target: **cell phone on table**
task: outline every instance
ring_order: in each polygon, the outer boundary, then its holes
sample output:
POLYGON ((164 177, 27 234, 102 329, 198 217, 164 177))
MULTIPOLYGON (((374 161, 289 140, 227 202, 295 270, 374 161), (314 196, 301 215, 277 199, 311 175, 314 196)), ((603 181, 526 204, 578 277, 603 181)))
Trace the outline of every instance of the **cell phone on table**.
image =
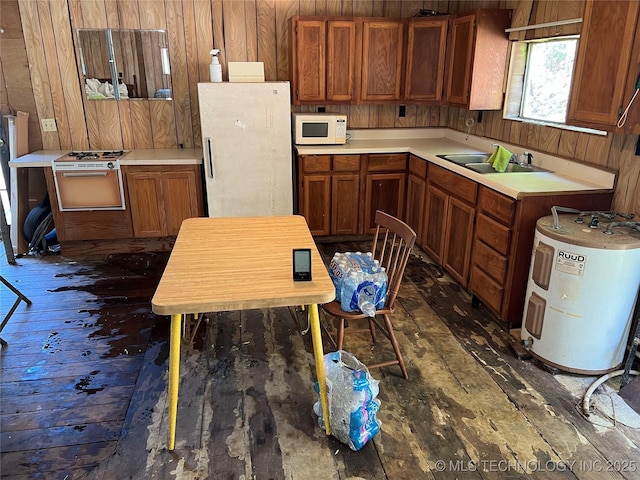
POLYGON ((293 249, 293 281, 312 281, 311 270, 311 249, 305 248, 307 249, 293 249))

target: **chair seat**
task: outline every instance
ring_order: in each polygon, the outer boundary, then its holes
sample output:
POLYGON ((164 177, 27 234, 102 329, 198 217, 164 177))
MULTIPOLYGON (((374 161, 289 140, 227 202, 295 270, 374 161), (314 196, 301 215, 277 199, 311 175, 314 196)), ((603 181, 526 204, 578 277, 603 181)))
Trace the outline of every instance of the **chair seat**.
MULTIPOLYGON (((344 311, 341 307, 341 303, 337 301, 334 301, 329 303, 321 305, 320 307, 330 314, 336 317, 343 318, 347 320, 356 320, 370 318, 366 315, 359 311, 349 312, 344 311)), ((376 315, 392 314, 394 310, 384 307, 386 308, 378 309, 376 311, 376 315)))

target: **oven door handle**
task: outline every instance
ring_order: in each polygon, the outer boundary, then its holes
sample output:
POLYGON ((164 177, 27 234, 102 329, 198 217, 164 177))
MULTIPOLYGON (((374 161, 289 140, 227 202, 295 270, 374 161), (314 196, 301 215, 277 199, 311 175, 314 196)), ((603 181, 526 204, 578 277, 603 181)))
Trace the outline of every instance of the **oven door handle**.
POLYGON ((207 138, 206 140, 207 146, 207 152, 208 158, 207 160, 209 164, 209 177, 213 179, 215 179, 215 172, 213 159, 212 148, 212 143, 211 138, 207 138))
POLYGON ((64 177, 95 177, 99 176, 102 177, 107 176, 108 172, 63 172, 62 175, 64 177))

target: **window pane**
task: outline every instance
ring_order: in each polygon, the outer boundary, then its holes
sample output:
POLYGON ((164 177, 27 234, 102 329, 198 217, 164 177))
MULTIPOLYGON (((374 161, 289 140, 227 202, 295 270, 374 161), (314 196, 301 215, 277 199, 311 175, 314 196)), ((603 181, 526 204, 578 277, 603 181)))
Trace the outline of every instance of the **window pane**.
POLYGON ((562 40, 537 43, 530 43, 526 69, 526 79, 522 105, 521 116, 525 118, 561 123, 566 121, 567 108, 577 43, 577 39, 562 40))

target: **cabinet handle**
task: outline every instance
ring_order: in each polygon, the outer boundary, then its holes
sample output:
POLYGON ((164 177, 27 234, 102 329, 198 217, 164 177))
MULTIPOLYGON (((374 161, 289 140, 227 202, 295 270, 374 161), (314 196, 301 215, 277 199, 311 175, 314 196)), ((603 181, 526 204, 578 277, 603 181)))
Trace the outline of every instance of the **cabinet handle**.
POLYGON ((214 165, 212 154, 211 138, 206 138, 207 144, 207 148, 209 167, 209 175, 211 179, 215 178, 214 165))
POLYGON ((107 172, 98 172, 76 173, 72 173, 66 172, 68 173, 62 173, 62 176, 65 177, 102 177, 107 176, 107 172))

